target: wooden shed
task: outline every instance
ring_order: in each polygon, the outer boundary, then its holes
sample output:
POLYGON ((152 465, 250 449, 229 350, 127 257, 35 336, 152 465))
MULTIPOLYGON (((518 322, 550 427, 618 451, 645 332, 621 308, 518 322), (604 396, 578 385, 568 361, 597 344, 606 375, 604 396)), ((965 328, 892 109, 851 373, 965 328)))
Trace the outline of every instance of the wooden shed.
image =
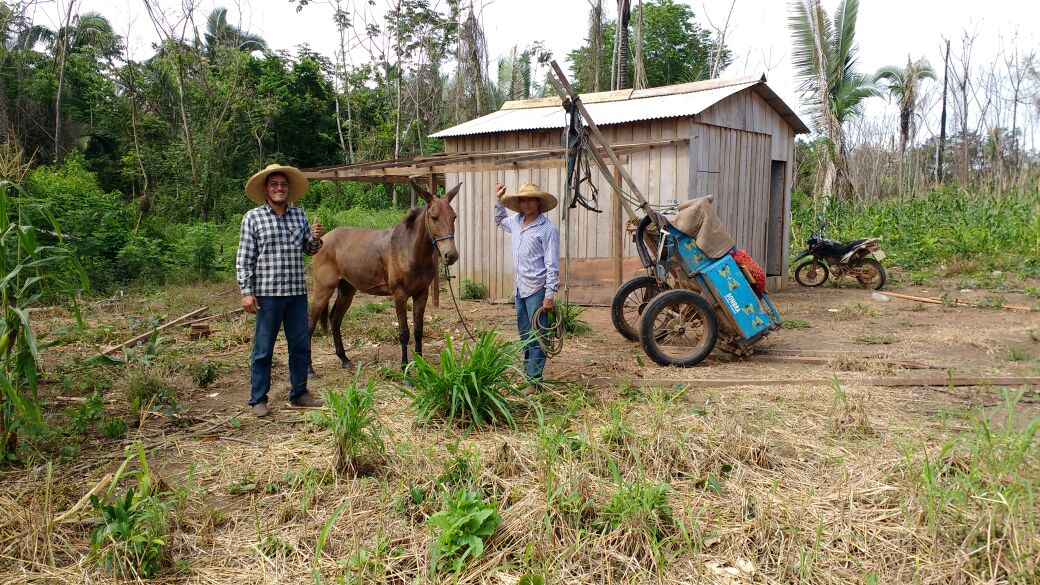
MULTIPOLYGON (((795 135, 809 129, 767 85, 764 74, 646 89, 584 94, 580 97, 607 140, 612 143, 630 174, 653 205, 665 205, 714 193, 714 206, 736 240, 766 270, 772 291, 781 288, 786 271, 795 135)), ((481 155, 498 157, 494 164, 442 166, 446 184, 465 183, 455 203, 458 214, 459 277, 488 285, 492 298, 508 298, 512 295, 513 267, 509 237, 494 225, 494 184, 503 183, 512 191, 529 180, 561 198, 566 182, 561 153, 548 163, 525 159, 524 154, 560 151, 566 117, 558 96, 531 100, 506 102, 499 111, 432 134, 444 140, 446 157, 471 155, 470 162, 480 163, 481 155)), ((569 226, 561 224, 562 205, 548 214, 564 234, 569 230, 571 302, 609 303, 620 282, 642 272, 626 228, 627 220, 609 184, 593 167, 593 183, 598 189, 599 214, 579 207, 570 211, 569 226)))

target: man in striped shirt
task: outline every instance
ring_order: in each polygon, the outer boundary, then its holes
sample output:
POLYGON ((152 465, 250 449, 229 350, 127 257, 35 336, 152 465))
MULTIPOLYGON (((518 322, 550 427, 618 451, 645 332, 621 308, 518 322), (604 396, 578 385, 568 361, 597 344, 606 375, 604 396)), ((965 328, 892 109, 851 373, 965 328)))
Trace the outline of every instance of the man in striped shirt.
POLYGON ((242 221, 236 261, 237 277, 245 311, 257 315, 251 360, 251 394, 249 402, 254 416, 266 416, 270 411, 267 405, 273 349, 278 330, 284 327, 289 357, 289 404, 299 407, 313 408, 322 406, 307 392, 307 375, 310 362, 310 341, 308 332, 307 295, 302 254, 314 255, 321 247, 324 231, 317 219, 310 225, 304 210, 294 205, 309 187, 303 173, 294 167, 270 165, 249 179, 246 185, 246 195, 259 205, 245 214, 242 221))
POLYGON ((514 194, 506 194, 506 187, 500 184, 496 186, 495 222, 497 226, 511 234, 515 276, 514 291, 519 333, 525 342, 525 373, 530 384, 523 393, 531 395, 539 388, 546 360, 546 356, 533 331, 533 321, 539 308, 544 310, 539 322, 544 327, 547 323, 545 313, 555 308, 554 298, 559 286, 559 230, 544 214, 558 205, 556 197, 542 191, 535 183, 526 183, 514 194), (507 209, 517 212, 511 215, 507 209))

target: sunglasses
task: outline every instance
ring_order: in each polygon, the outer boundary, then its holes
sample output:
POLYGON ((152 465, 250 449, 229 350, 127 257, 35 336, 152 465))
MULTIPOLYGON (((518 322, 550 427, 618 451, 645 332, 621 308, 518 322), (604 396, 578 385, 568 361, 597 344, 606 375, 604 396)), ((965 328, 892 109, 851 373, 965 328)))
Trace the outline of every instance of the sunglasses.
POLYGON ((289 187, 289 183, 288 182, 280 181, 273 181, 266 184, 269 185, 267 186, 276 188, 281 187, 289 187))

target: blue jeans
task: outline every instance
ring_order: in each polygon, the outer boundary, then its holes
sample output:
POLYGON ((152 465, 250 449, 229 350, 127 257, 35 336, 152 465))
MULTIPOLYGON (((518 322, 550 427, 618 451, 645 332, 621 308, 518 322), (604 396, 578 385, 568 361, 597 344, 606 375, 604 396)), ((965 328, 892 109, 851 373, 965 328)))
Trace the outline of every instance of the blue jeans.
MULTIPOLYGON (((545 294, 544 288, 538 292, 526 298, 521 298, 518 289, 515 293, 515 303, 518 327, 521 339, 525 341, 524 348, 525 372, 528 379, 533 382, 540 381, 545 366, 546 356, 537 339, 535 333, 532 329, 532 323, 535 312, 542 306, 545 294)), ((543 314, 540 319, 540 323, 543 327, 547 325, 547 317, 543 314)))
POLYGON ((307 375, 311 357, 306 294, 293 296, 262 296, 257 298, 259 307, 256 317, 255 333, 251 358, 251 395, 249 404, 266 403, 270 386, 272 355, 276 337, 283 324, 288 348, 288 361, 290 385, 289 400, 297 398, 307 393, 307 375))

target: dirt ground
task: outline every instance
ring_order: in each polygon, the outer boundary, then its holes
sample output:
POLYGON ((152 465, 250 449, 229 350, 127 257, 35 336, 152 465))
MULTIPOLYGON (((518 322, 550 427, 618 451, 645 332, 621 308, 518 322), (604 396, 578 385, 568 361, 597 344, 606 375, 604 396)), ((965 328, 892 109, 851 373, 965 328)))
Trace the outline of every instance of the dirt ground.
MULTIPOLYGON (((503 521, 485 554, 462 574, 460 582, 517 583, 523 574, 543 574, 548 582, 864 582, 978 582, 1000 575, 969 563, 973 557, 953 541, 938 541, 913 511, 919 504, 907 478, 894 471, 907 459, 906 444, 937 450, 959 429, 967 428, 967 413, 1001 405, 1000 387, 871 386, 869 379, 962 376, 1040 376, 1040 313, 926 304, 892 298, 885 303, 859 288, 790 289, 771 297, 790 328, 779 329, 756 346, 760 354, 801 354, 821 358, 820 363, 775 362, 764 355, 738 361, 714 355, 694 369, 660 368, 612 329, 608 307, 585 307, 590 334, 566 339, 563 353, 549 362, 545 375, 557 384, 523 408, 518 428, 472 431, 445 426, 418 427, 403 395, 389 386, 378 408, 390 444, 384 465, 370 477, 346 478, 336 475, 330 434, 285 405, 287 378, 284 341, 276 345, 269 418, 256 420, 247 413, 251 321, 243 314, 214 321, 210 337, 192 341, 183 327, 165 331, 153 362, 135 349, 130 365, 101 370, 71 365, 164 320, 206 305, 212 315, 237 308, 237 295, 231 283, 170 288, 151 296, 116 296, 86 306, 87 333, 75 333, 63 313, 50 308, 33 315, 46 328, 64 327, 65 345, 43 351, 47 374, 41 389, 52 422, 64 425, 67 402, 100 387, 114 412, 126 412, 126 382, 146 370, 166 377, 180 404, 179 412, 146 414, 122 441, 87 432, 48 474, 42 456, 28 467, 3 469, 0 506, 13 513, 0 523, 0 547, 0 582, 102 582, 109 579, 90 558, 89 517, 53 527, 37 519, 69 508, 123 459, 123 446, 140 440, 163 481, 187 490, 169 547, 175 563, 158 581, 200 583, 311 583, 314 567, 331 582, 429 582, 430 531, 422 521, 432 510, 401 510, 409 485, 427 486, 463 452, 470 454, 477 483, 500 502, 503 521), (570 431, 587 438, 592 455, 573 454, 563 475, 595 510, 606 506, 613 483, 601 460, 615 461, 621 477, 669 482, 675 511, 687 528, 656 553, 624 526, 612 532, 559 528, 544 486, 554 467, 538 455, 548 427, 535 416, 550 412, 570 431), (334 510, 345 504, 320 558, 314 558, 315 539, 334 510), (633 438, 626 452, 606 438, 611 425, 627 425, 633 438), (200 363, 218 373, 204 388, 191 380, 200 363), (379 558, 378 567, 348 562, 360 549, 379 558), (779 383, 717 387, 704 382, 736 379, 779 383), (930 369, 906 369, 885 360, 917 361, 930 369), (722 481, 717 492, 704 489, 706 476, 722 481)), ((400 360, 393 311, 377 298, 361 297, 346 324, 347 354, 369 374, 400 360)), ((467 335, 449 295, 442 295, 440 307, 428 309, 425 354, 436 362, 447 332, 459 343, 467 335)), ((1037 306, 1037 299, 1020 292, 960 291, 952 283, 893 289, 904 294, 1037 306)), ((329 336, 314 338, 315 393, 348 384, 354 373, 341 369, 329 336)), ((512 305, 461 300, 460 311, 470 329, 494 327, 515 335, 512 305)), ((1017 402, 1015 419, 1035 418, 1039 393, 1033 386, 1017 402)))

